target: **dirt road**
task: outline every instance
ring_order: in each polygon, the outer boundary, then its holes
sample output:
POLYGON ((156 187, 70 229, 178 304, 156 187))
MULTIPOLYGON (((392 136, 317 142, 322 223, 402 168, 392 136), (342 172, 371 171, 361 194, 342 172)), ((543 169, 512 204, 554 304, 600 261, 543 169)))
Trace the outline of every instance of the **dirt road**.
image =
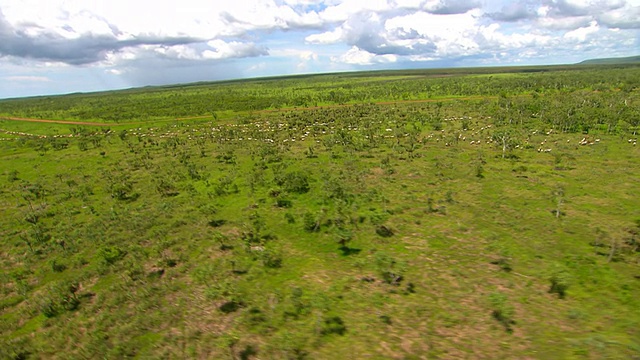
MULTIPOLYGON (((17 117, 0 117, 0 120, 21 121, 60 124, 90 126, 108 126, 131 125, 141 125, 146 123, 144 122, 120 123, 114 123, 110 124, 106 123, 76 121, 41 119, 17 117)), ((381 105, 388 105, 414 103, 445 102, 459 100, 471 100, 494 99, 498 96, 468 96, 466 97, 458 97, 431 99, 421 99, 373 102, 374 104, 381 105)), ((302 107, 291 107, 276 109, 266 109, 246 112, 250 113, 264 113, 290 111, 299 111, 321 109, 326 109, 353 106, 356 104, 332 104, 330 105, 302 107)), ((203 119, 212 119, 212 115, 205 115, 163 120, 154 120, 149 122, 164 121, 175 121, 203 119)), ((527 95, 519 95, 522 96, 529 96, 527 95)))
POLYGON ((60 124, 74 125, 93 126, 109 126, 120 125, 118 124, 111 124, 91 122, 72 121, 60 120, 38 119, 31 118, 13 117, 0 117, 0 120, 20 121, 31 122, 49 123, 60 124))

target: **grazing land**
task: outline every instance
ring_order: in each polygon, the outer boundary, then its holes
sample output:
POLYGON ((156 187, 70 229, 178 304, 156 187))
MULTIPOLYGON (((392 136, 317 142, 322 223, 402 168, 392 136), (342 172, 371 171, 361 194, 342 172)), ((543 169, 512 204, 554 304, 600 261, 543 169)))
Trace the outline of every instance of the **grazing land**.
POLYGON ((332 74, 156 87, 111 92, 1 100, 0 109, 0 358, 59 358, 380 359, 499 359, 627 359, 640 357, 640 145, 640 65, 574 66, 400 71, 332 74))

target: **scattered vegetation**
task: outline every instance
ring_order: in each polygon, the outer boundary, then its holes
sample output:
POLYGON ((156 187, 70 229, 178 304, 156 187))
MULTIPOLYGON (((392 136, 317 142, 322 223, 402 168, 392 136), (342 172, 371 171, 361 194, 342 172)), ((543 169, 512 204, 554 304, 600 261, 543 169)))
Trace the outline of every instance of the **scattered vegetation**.
POLYGON ((640 209, 637 198, 640 161, 637 139, 640 116, 640 69, 637 65, 595 66, 428 70, 324 75, 190 85, 0 101, 0 155, 3 164, 0 179, 0 358, 159 358, 548 358, 632 358, 640 356, 640 209), (50 123, 8 120, 18 117, 61 121, 50 123), (65 124, 64 119, 87 122, 84 126, 65 124))

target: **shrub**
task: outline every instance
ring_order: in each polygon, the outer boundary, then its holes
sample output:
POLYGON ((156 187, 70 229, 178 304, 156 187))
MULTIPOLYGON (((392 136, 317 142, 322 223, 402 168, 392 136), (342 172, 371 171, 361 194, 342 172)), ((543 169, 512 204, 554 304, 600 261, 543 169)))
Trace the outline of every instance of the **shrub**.
POLYGON ((54 259, 52 260, 51 261, 51 265, 52 269, 54 272, 59 273, 64 271, 68 268, 67 267, 64 263, 59 262, 59 260, 58 259, 54 259))
POLYGON ((353 232, 348 229, 339 228, 336 232, 337 241, 341 246, 341 248, 348 248, 348 244, 349 244, 353 237, 353 232))
POLYGON ((45 295, 41 297, 38 305, 41 313, 47 318, 51 318, 56 316, 64 311, 72 311, 77 309, 80 303, 77 293, 79 286, 78 282, 66 281, 57 283, 50 287, 45 295))
POLYGON ((309 310, 310 310, 308 302, 304 299, 303 294, 303 289, 296 287, 291 290, 291 294, 288 298, 288 302, 289 304, 286 308, 284 315, 287 317, 291 317, 297 319, 302 315, 308 314, 309 310))
POLYGON ((283 208, 291 208, 292 206, 292 201, 288 199, 284 198, 279 198, 277 199, 276 200, 276 207, 283 208))
POLYGON ((69 284, 67 287, 62 289, 63 291, 68 290, 63 293, 62 300, 62 305, 65 310, 69 311, 73 311, 78 308, 80 304, 80 300, 76 293, 78 289, 78 284, 69 284))
POLYGON ((54 317, 59 314, 59 310, 57 304, 49 297, 42 297, 44 298, 40 298, 38 306, 40 311, 46 318, 50 318, 54 317))
POLYGON ((66 149, 69 145, 69 141, 65 139, 63 139, 51 138, 50 142, 52 147, 55 149, 53 150, 59 150, 66 149))
POLYGON ((319 222, 315 215, 314 214, 310 212, 306 212, 303 216, 303 227, 305 231, 310 232, 314 232, 319 230, 319 222))
POLYGON ((77 145, 79 150, 83 151, 87 151, 88 149, 89 141, 86 139, 82 139, 82 138, 78 140, 77 145))
POLYGON ((279 251, 272 249, 266 249, 260 253, 260 257, 264 266, 270 268, 280 268, 282 265, 283 259, 282 255, 279 251))
POLYGON ((294 215, 288 212, 284 215, 287 222, 287 223, 292 224, 294 224, 296 220, 295 219, 294 215))
POLYGON ((509 272, 513 270, 512 261, 512 257, 510 251, 506 249, 501 249, 499 257, 491 261, 491 264, 496 265, 502 270, 506 272, 509 272))
POLYGON ((234 150, 228 149, 225 153, 217 155, 216 158, 217 158, 219 162, 226 164, 236 164, 236 157, 233 151, 234 150))
POLYGON ((491 261, 491 264, 499 266, 501 270, 505 271, 506 272, 510 272, 512 271, 512 267, 511 263, 510 258, 506 257, 501 257, 496 260, 491 261))
POLYGON ((156 190, 161 196, 166 197, 170 197, 175 196, 179 194, 177 187, 171 179, 167 178, 160 178, 155 181, 156 190))
POLYGON ((208 222, 208 225, 215 228, 222 226, 225 224, 226 224, 226 220, 222 219, 213 219, 208 222))
POLYGON ((251 326, 257 326, 267 321, 267 317, 259 308, 255 307, 250 307, 246 313, 245 313, 247 321, 251 326))
POLYGON ((130 179, 130 176, 127 174, 119 174, 107 173, 105 176, 107 180, 107 191, 111 196, 113 198, 119 200, 126 200, 131 199, 136 197, 135 194, 132 194, 133 188, 133 183, 130 179))
POLYGON ((310 189, 309 180, 309 176, 305 173, 301 171, 292 171, 294 172, 287 173, 284 177, 282 185, 285 190, 292 193, 300 194, 307 193, 310 189))
POLYGON ((405 291, 405 295, 412 294, 416 293, 416 287, 414 283, 410 282, 409 282, 406 287, 405 291))
POLYGON ((216 196, 223 196, 228 194, 237 193, 239 190, 237 184, 234 183, 235 178, 231 175, 226 175, 228 176, 221 177, 214 186, 214 192, 216 196))
POLYGON ((564 269, 560 267, 556 267, 549 278, 551 284, 548 292, 557 294, 560 299, 564 298, 569 287, 571 283, 571 277, 569 273, 564 269))
POLYGON ((219 310, 222 312, 226 314, 232 313, 240 309, 240 308, 245 306, 245 304, 234 300, 230 300, 220 305, 219 310))
POLYGON ((212 204, 205 204, 201 206, 200 207, 199 209, 203 214, 208 215, 215 215, 218 211, 218 209, 216 205, 212 204))
POLYGON ((384 225, 381 225, 376 227, 376 232, 379 236, 384 237, 390 237, 394 235, 394 233, 392 229, 384 225))
POLYGON ((186 164, 188 176, 193 180, 200 180, 204 177, 200 172, 196 165, 192 163, 187 163, 189 164, 186 164))
POLYGON ((276 198, 279 197, 282 192, 282 190, 278 188, 271 188, 273 189, 269 189, 268 192, 269 196, 272 197, 276 198))
POLYGON ((404 277, 403 276, 404 264, 394 259, 388 255, 384 253, 378 253, 375 258, 376 264, 377 269, 382 278, 384 282, 388 283, 388 284, 397 286, 401 283, 404 277))
POLYGON ((110 246, 108 247, 103 247, 98 250, 98 255, 104 263, 111 265, 123 258, 127 253, 116 246, 110 246))
POLYGON ((15 169, 10 171, 7 174, 7 180, 10 182, 14 182, 18 180, 19 180, 18 174, 20 173, 15 169))
POLYGON ((513 319, 514 311, 513 307, 507 303, 507 298, 504 294, 500 293, 492 293, 489 297, 493 309, 492 316, 502 324, 507 332, 511 333, 513 331, 512 326, 516 323, 513 319))
POLYGON ((381 225, 389 218, 389 214, 387 212, 377 211, 370 216, 370 220, 372 224, 377 225, 381 225))
POLYGON ((340 335, 344 335, 347 329, 343 321, 340 317, 336 316, 332 316, 326 319, 325 318, 321 333, 323 335, 336 334, 340 335))
POLYGON ((445 201, 448 203, 455 203, 455 201, 453 197, 453 192, 451 191, 447 191, 447 193, 445 195, 445 201))

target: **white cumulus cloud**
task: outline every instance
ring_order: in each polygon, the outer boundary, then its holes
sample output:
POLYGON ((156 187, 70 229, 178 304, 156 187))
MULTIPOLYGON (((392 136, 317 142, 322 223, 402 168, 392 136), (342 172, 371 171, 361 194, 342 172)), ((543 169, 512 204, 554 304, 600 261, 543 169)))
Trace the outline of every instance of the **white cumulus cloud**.
POLYGON ((378 55, 370 53, 364 50, 359 49, 354 46, 345 53, 338 57, 332 57, 332 61, 337 62, 349 64, 364 65, 370 65, 380 63, 392 63, 397 61, 397 56, 388 54, 386 55, 378 55))
POLYGON ((76 0, 0 0, 0 76, 7 77, 1 70, 10 68, 25 76, 39 76, 35 70, 45 67, 68 76, 74 72, 86 74, 83 69, 96 68, 102 73, 129 79, 136 84, 186 80, 206 76, 216 79, 243 75, 243 70, 256 74, 292 73, 377 67, 401 67, 427 61, 439 66, 514 63, 558 63, 596 57, 637 55, 640 47, 640 0, 366 0, 183 0, 176 2, 165 0, 122 0, 98 1, 76 0))

